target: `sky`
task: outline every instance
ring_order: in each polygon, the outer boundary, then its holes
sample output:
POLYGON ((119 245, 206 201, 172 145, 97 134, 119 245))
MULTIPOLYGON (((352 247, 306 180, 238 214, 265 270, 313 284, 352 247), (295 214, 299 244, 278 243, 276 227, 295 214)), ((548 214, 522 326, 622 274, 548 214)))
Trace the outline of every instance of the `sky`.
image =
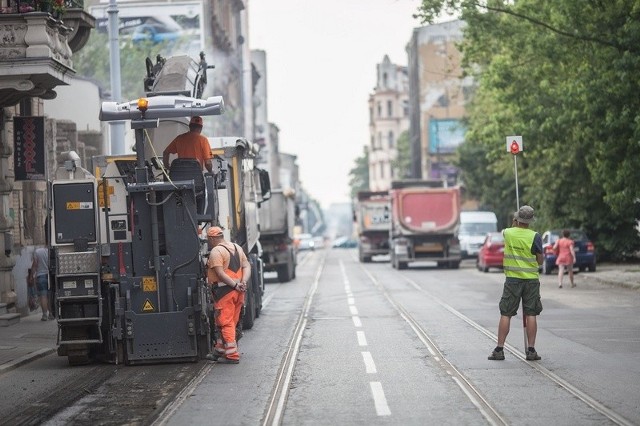
POLYGON ((302 187, 326 209, 333 203, 349 202, 349 171, 355 166, 355 159, 363 154, 363 147, 369 143, 369 120, 368 99, 376 84, 376 66, 387 54, 393 64, 407 65, 406 45, 410 40, 413 29, 422 26, 418 19, 412 18, 420 4, 420 0, 250 0, 249 5, 249 44, 251 48, 265 50, 267 58, 267 75, 268 119, 280 128, 279 151, 297 155, 302 187))

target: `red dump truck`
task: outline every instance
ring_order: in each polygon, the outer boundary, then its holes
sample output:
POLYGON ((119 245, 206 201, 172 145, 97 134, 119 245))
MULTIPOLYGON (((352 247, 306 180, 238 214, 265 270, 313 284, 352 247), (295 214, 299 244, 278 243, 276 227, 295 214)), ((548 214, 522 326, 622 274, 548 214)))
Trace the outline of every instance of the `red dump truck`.
POLYGON ((443 187, 442 181, 418 180, 392 181, 392 188, 390 192, 392 211, 390 238, 390 258, 392 266, 397 269, 405 269, 409 262, 423 260, 437 262, 438 267, 458 268, 461 260, 460 244, 457 236, 460 212, 460 192, 459 187, 443 187))
POLYGON ((372 191, 360 191, 357 195, 357 203, 354 210, 354 214, 359 237, 359 261, 365 263, 371 261, 373 256, 378 255, 387 255, 389 252, 389 242, 390 212, 389 195, 387 191, 374 192, 372 191))

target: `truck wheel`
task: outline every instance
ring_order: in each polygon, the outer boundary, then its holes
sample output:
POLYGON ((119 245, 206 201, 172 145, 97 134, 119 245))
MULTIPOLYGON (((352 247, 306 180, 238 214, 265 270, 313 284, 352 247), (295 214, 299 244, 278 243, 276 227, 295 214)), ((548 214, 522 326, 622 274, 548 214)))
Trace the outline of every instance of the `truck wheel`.
POLYGON ((551 269, 548 265, 546 260, 544 260, 542 266, 542 270, 543 274, 548 275, 550 275, 552 271, 552 266, 551 269))
POLYGON ((449 268, 452 269, 459 269, 460 263, 459 261, 451 261, 449 264, 449 268))
POLYGON ((589 264, 588 269, 589 272, 596 272, 596 264, 595 262, 591 264, 589 264))
POLYGON ((258 274, 257 258, 255 254, 249 254, 249 260, 252 269, 252 273, 249 285, 247 286, 247 290, 245 294, 245 305, 244 314, 242 320, 242 329, 251 329, 255 321, 257 304, 256 306, 257 292, 261 291, 260 284, 260 278, 258 274))
POLYGON ((294 269, 292 260, 290 259, 287 263, 286 265, 279 266, 277 269, 277 274, 278 280, 282 283, 289 282, 293 277, 293 269, 294 269))
POLYGON ((406 262, 402 262, 398 261, 397 263, 398 267, 397 269, 399 270, 403 270, 407 268, 408 267, 408 263, 406 262))
POLYGON ((254 271, 256 276, 258 285, 254 300, 255 300, 255 318, 258 318, 260 315, 262 307, 262 299, 264 292, 264 276, 263 263, 261 259, 256 256, 255 261, 256 261, 254 270, 252 270, 252 274, 254 271))
POLYGON ((253 278, 252 283, 247 289, 245 296, 245 305, 244 314, 242 320, 242 329, 250 329, 253 327, 255 319, 255 307, 253 278))

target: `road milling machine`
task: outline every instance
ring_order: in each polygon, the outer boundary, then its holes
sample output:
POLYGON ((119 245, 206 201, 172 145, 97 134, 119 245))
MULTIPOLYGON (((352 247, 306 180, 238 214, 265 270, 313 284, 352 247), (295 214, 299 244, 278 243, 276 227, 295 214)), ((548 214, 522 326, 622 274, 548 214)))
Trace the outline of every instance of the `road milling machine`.
POLYGON ((212 116, 224 113, 224 102, 221 96, 200 99, 208 67, 203 59, 198 63, 185 56, 160 61, 154 66, 147 60, 146 97, 125 103, 104 102, 100 112, 101 121, 129 121, 135 133, 135 154, 94 158, 93 173, 83 169, 76 153, 67 153, 51 184, 50 236, 58 317, 58 354, 68 358, 70 364, 84 364, 94 359, 125 364, 195 361, 210 352, 212 336, 212 317, 210 295, 205 283, 206 271, 203 259, 209 252, 202 230, 207 226, 218 223, 217 188, 221 174, 204 173, 196 159, 176 159, 167 170, 160 160, 165 146, 177 135, 187 130, 190 116, 212 116))

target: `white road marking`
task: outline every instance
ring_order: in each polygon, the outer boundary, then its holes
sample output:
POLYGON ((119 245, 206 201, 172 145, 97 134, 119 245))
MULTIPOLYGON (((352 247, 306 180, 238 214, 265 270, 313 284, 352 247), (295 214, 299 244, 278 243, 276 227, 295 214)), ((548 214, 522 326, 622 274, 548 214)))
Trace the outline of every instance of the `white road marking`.
POLYGON ((373 374, 377 373, 377 370, 372 356, 370 352, 362 352, 362 356, 365 364, 367 374, 373 374))
POLYGON ((351 314, 355 316, 358 315, 358 310, 356 306, 351 305, 350 307, 349 305, 349 307, 351 314))
POLYGON ((387 402, 382 386, 381 382, 370 382, 371 389, 374 400, 376 412, 378 416, 389 416, 391 413, 389 408, 387 402))
POLYGON ((357 316, 352 316, 353 324, 354 322, 355 327, 362 327, 362 323, 359 317, 357 316))
POLYGON ((366 346, 368 345, 364 331, 357 331, 357 337, 359 346, 366 346))
POLYGON ((355 299, 352 297, 348 297, 348 304, 350 305, 354 305, 355 303, 355 299))

